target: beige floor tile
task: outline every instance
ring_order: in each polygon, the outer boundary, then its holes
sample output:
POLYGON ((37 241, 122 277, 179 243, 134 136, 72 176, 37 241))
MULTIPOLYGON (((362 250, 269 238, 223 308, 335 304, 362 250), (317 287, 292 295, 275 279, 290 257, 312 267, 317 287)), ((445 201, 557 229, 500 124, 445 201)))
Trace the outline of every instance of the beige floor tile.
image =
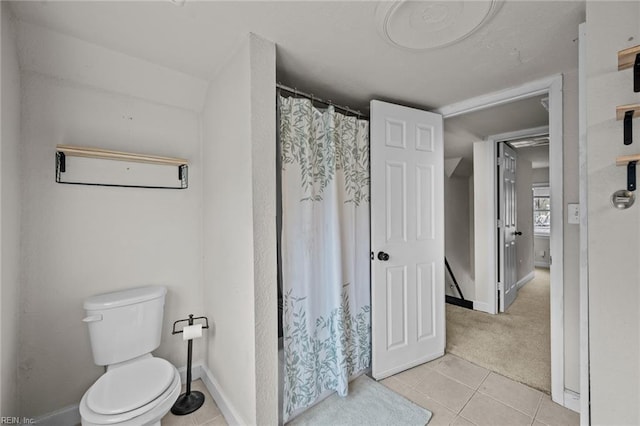
POLYGON ((217 405, 211 396, 202 382, 199 380, 192 385, 192 390, 196 390, 202 392, 205 397, 205 401, 202 407, 193 413, 194 421, 196 425, 200 425, 212 420, 218 417, 222 414, 217 405))
POLYGON ((163 426, 196 426, 193 420, 193 417, 189 415, 183 416, 176 416, 169 412, 168 414, 163 417, 161 422, 163 426))
POLYGON ((455 420, 451 423, 451 426, 475 426, 473 423, 460 416, 457 416, 455 420))
POLYGON ((415 387, 424 380, 428 373, 432 371, 432 369, 424 364, 415 367, 404 371, 393 376, 391 376, 395 378, 410 386, 415 387))
POLYGON ((498 374, 491 372, 481 385, 478 390, 483 393, 497 400, 518 410, 531 417, 535 416, 542 393, 498 374))
POLYGON ((454 355, 446 354, 438 364, 434 366, 434 369, 449 377, 454 379, 474 389, 477 389, 490 372, 486 369, 471 363, 454 355))
POLYGON ((477 392, 462 411, 460 415, 475 424, 481 426, 530 426, 534 418, 529 417, 518 411, 487 396, 477 392))
MULTIPOLYGON (((163 426, 198 426, 214 420, 221 421, 225 421, 218 407, 201 380, 192 381, 191 388, 192 391, 199 391, 203 393, 205 397, 205 402, 198 410, 188 415, 182 416, 176 416, 170 413, 167 414, 162 420, 163 426)), ((186 392, 186 386, 183 385, 182 393, 186 392)), ((219 425, 223 423, 215 423, 219 425)))
POLYGON ((579 414, 555 403, 548 397, 544 395, 535 419, 548 426, 571 425, 579 425, 580 421, 579 414))
POLYGON ((378 383, 380 383, 397 393, 404 396, 412 390, 410 386, 392 376, 384 379, 378 383))
POLYGON ((469 400, 475 391, 469 387, 458 382, 434 370, 428 373, 423 381, 416 386, 415 389, 438 402, 456 413, 458 413, 469 400))
POLYGON ((401 381, 393 376, 380 381, 380 383, 407 399, 418 405, 431 411, 433 415, 429 423, 429 426, 445 426, 450 425, 455 418, 456 414, 436 401, 432 399, 401 381))
POLYGON ((450 425, 456 417, 455 413, 442 405, 431 399, 424 397, 428 399, 424 401, 420 405, 427 409, 432 413, 432 417, 427 425, 431 426, 441 426, 450 425))
POLYGON ((429 424, 449 425, 456 416, 456 413, 424 394, 412 388, 409 388, 403 396, 414 403, 432 412, 433 417, 429 424))
POLYGON ((201 426, 228 426, 228 424, 222 415, 221 415, 210 421, 209 422, 203 423, 203 425, 201 426))

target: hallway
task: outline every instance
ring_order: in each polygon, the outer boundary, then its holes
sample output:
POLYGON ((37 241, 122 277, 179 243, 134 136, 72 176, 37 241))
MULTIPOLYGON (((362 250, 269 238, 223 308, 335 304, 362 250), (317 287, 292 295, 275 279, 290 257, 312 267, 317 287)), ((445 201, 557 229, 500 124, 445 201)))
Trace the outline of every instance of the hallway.
POLYGON ((550 298, 549 294, 550 280, 548 269, 536 268, 534 279, 519 289, 517 298, 505 313, 494 315, 446 304, 447 339, 446 352, 460 357, 490 370, 544 392, 550 394, 551 385, 550 358, 550 298))

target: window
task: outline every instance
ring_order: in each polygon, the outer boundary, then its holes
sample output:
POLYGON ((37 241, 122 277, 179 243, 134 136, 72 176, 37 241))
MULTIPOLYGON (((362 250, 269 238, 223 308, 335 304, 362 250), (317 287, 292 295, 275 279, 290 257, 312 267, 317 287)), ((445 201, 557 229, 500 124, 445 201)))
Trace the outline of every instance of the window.
POLYGON ((533 210, 534 234, 537 235, 550 236, 550 216, 551 212, 550 203, 550 195, 549 186, 543 187, 533 187, 533 210))

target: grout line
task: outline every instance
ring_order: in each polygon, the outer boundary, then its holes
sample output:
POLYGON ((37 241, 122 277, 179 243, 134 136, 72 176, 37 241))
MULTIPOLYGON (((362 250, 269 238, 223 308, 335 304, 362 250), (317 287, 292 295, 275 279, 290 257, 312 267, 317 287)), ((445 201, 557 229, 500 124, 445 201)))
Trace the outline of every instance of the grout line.
MULTIPOLYGON (((540 397, 538 403, 533 420, 532 425, 534 424, 537 419, 537 416, 541 407, 544 396, 545 395, 540 395, 540 397)), ((538 420, 540 423, 544 423, 542 422, 538 420)))
POLYGON ((522 414, 527 417, 531 418, 532 420, 533 421, 529 424, 532 425, 535 420, 535 413, 537 413, 537 410, 539 406, 539 401, 533 416, 528 414, 517 408, 512 406, 508 403, 504 401, 500 400, 493 396, 479 391, 477 392, 484 396, 485 396, 495 401, 522 414))
MULTIPOLYGON (((473 398, 478 392, 477 390, 474 390, 473 394, 471 396, 465 403, 458 412, 457 415, 461 415, 460 414, 473 398)), ((467 420, 466 417, 465 420, 467 420)))

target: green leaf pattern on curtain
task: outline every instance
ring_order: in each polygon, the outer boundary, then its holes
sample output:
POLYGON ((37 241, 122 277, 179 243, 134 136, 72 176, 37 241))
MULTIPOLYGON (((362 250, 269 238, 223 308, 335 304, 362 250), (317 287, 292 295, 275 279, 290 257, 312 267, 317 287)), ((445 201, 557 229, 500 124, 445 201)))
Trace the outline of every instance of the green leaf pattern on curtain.
POLYGON ((325 111, 314 108, 310 100, 280 97, 280 136, 282 200, 282 230, 281 239, 283 304, 284 370, 283 421, 287 420, 311 405, 326 391, 334 391, 346 397, 350 377, 370 367, 371 359, 369 225, 369 122, 337 113, 331 105, 325 111))
POLYGON ((330 105, 324 112, 314 108, 310 100, 281 97, 280 120, 281 160, 283 169, 292 164, 300 165, 304 195, 301 201, 321 201, 324 190, 335 177, 337 173, 343 173, 345 189, 349 197, 345 202, 359 206, 361 202, 369 202, 369 148, 368 144, 369 124, 367 120, 361 120, 335 112, 334 107, 330 105))
POLYGON ((302 301, 307 297, 294 297, 291 289, 284 295, 285 359, 285 393, 289 396, 285 400, 285 412, 286 418, 297 409, 309 406, 325 391, 339 389, 341 382, 355 373, 370 367, 371 354, 370 306, 365 304, 355 316, 351 313, 347 285, 343 289, 341 306, 331 311, 328 316, 312 319, 308 319, 302 301), (308 321, 315 321, 315 327, 309 327, 308 321), (313 329, 313 334, 309 334, 308 329, 313 329))

